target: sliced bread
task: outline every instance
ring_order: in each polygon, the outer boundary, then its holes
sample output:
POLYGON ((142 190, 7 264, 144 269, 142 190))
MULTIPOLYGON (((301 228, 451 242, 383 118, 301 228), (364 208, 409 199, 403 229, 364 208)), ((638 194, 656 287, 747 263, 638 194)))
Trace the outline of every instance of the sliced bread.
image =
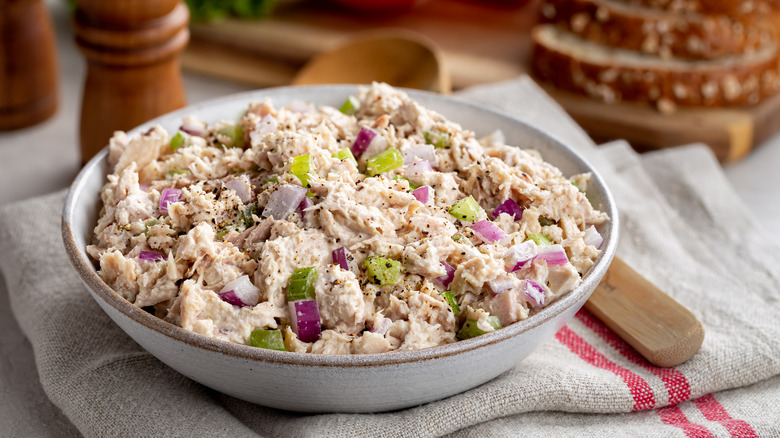
POLYGON ((775 13, 738 15, 687 13, 682 14, 654 9, 644 5, 634 5, 627 2, 646 3, 654 0, 545 0, 541 6, 542 21, 556 24, 585 39, 610 46, 657 55, 663 58, 674 58, 711 59, 726 56, 754 52, 774 43, 778 38, 778 30, 775 24, 775 13))
POLYGON ((762 14, 770 12, 778 6, 778 0, 666 0, 617 0, 623 3, 641 7, 647 7, 677 13, 693 13, 716 14, 738 15, 753 14, 762 14))
POLYGON ((752 53, 725 57, 714 60, 663 59, 635 51, 620 49, 586 40, 556 25, 538 25, 532 32, 533 43, 532 72, 538 79, 547 82, 560 89, 593 97, 609 103, 622 101, 647 102, 654 105, 661 111, 666 113, 674 111, 677 105, 711 107, 732 106, 757 103, 763 98, 776 93, 780 88, 780 63, 777 46, 770 44, 752 53))

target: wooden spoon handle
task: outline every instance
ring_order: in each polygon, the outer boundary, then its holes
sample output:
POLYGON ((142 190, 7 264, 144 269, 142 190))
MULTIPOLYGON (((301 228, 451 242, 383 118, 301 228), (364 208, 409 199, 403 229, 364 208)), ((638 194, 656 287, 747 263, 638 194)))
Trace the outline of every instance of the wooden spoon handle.
POLYGON ((699 350, 704 338, 704 330, 702 324, 690 311, 639 274, 619 258, 615 257, 604 278, 584 306, 621 337, 651 363, 660 367, 669 367, 678 365, 688 360, 699 350))

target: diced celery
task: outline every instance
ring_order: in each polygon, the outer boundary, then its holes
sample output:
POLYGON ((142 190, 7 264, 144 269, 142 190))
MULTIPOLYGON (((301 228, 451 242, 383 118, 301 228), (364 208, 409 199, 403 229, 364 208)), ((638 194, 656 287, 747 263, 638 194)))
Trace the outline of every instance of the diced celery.
POLYGON ((231 230, 227 228, 225 228, 217 232, 215 236, 217 240, 222 240, 231 230))
POLYGON ((246 205, 245 209, 240 213, 240 218, 244 223, 244 225, 248 228, 255 224, 254 223, 253 215, 259 215, 259 209, 256 203, 251 203, 246 205))
POLYGON ((456 335, 457 338, 462 340, 471 338, 487 333, 477 327, 477 320, 473 319, 468 319, 463 325, 456 335))
POLYGON ((457 233, 451 237, 453 241, 458 242, 458 243, 470 246, 474 246, 470 239, 468 238, 464 235, 460 233, 457 233))
POLYGON ((149 232, 152 227, 160 224, 160 221, 156 219, 152 219, 148 220, 144 223, 145 227, 144 233, 148 238, 149 236, 149 232))
POLYGON ((278 183, 278 177, 274 176, 269 178, 264 181, 263 180, 263 185, 265 185, 271 183, 278 183))
POLYGON ((542 226, 548 226, 553 225, 557 222, 553 220, 542 216, 541 215, 538 219, 539 224, 542 226))
POLYGON ((403 180, 407 182, 410 188, 410 189, 414 190, 420 187, 418 186, 412 182, 407 178, 401 175, 396 175, 395 180, 403 180))
POLYGON ((342 106, 340 107, 339 111, 347 115, 353 115, 359 111, 360 107, 360 103, 357 98, 353 96, 349 96, 342 106))
POLYGON ((316 299, 316 295, 314 289, 314 285, 318 276, 318 272, 316 267, 308 267, 296 269, 289 280, 287 298, 289 302, 291 302, 306 299, 316 299))
POLYGON ((389 148, 366 161, 366 170, 369 176, 373 176, 399 168, 403 166, 403 158, 401 152, 395 148, 389 148))
POLYGON ((459 314, 460 313, 460 309, 458 304, 454 296, 452 291, 444 291, 446 292, 442 292, 442 295, 452 310, 455 315, 459 314))
MULTIPOLYGON (((474 319, 467 319, 467 320, 459 331, 456 336, 457 338, 462 340, 471 338, 485 334, 486 332, 479 328, 477 324, 478 321, 474 319)), ((496 316, 489 316, 487 320, 490 325, 496 330, 500 329, 501 327, 499 318, 496 316)))
POLYGON ((301 182, 302 186, 308 188, 310 187, 309 180, 309 173, 312 169, 311 158, 309 154, 304 154, 293 158, 290 169, 290 173, 297 177, 301 182))
POLYGON ((539 246, 548 246, 552 244, 551 240, 546 235, 539 233, 533 233, 528 235, 528 237, 526 241, 530 240, 537 244, 539 246))
POLYGON ((423 134, 424 134, 425 143, 433 145, 436 148, 449 148, 451 145, 450 135, 449 133, 437 130, 425 130, 423 134))
POLYGON ((237 124, 233 124, 224 127, 219 130, 218 133, 226 136, 231 139, 231 145, 225 145, 223 146, 233 147, 244 148, 244 134, 242 126, 237 124))
POLYGON ((175 175, 189 175, 191 172, 189 170, 185 170, 173 169, 175 170, 170 170, 166 172, 166 174, 165 178, 168 180, 174 179, 175 175))
POLYGON ((256 329, 251 332, 249 341, 251 346, 261 348, 282 351, 286 351, 281 330, 277 329, 256 329))
POLYGON ((375 256, 366 258, 364 263, 369 280, 378 285, 392 285, 398 283, 401 278, 401 271, 402 267, 400 261, 393 260, 375 256))
POLYGON ((170 144, 170 148, 174 151, 185 144, 186 143, 186 139, 182 133, 181 132, 177 132, 171 139, 170 144))
POLYGON ((479 206, 477 202, 471 195, 453 204, 449 211, 456 218, 461 220, 472 221, 476 220, 479 209, 479 206))
POLYGON ((242 222, 241 224, 230 224, 223 227, 217 232, 215 236, 217 240, 222 240, 226 235, 232 231, 240 232, 245 229, 242 222))
POLYGON ((579 185, 576 181, 571 181, 571 184, 577 188, 578 190, 578 191, 582 192, 582 190, 579 185))
POLYGON ((340 150, 335 154, 332 156, 340 160, 348 159, 349 160, 353 162, 357 167, 357 161, 354 156, 350 148, 348 147, 347 147, 340 150))

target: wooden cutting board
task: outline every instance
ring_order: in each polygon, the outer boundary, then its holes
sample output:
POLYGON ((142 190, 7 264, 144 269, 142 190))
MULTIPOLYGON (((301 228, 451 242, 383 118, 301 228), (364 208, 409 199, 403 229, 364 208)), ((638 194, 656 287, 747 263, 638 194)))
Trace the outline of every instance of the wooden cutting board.
POLYGON ((644 151, 702 142, 709 146, 722 163, 734 162, 744 157, 755 147, 776 133, 780 127, 780 96, 773 97, 756 106, 741 108, 719 109, 698 109, 682 108, 670 115, 664 115, 647 105, 623 103, 619 104, 610 104, 555 90, 548 86, 544 88, 593 139, 599 142, 621 139, 628 140, 635 149, 644 151))
MULTIPOLYGON (((191 44, 181 57, 184 69, 262 87, 288 85, 303 64, 316 54, 336 47, 350 37, 379 28, 400 28, 416 32, 440 48, 455 89, 509 79, 525 73, 530 59, 531 46, 529 32, 535 23, 539 1, 534 0, 522 7, 503 7, 485 2, 458 0, 429 0, 411 11, 395 15, 373 16, 358 15, 338 10, 327 2, 313 1, 278 10, 270 19, 251 21, 228 19, 214 23, 191 25, 191 44)), ((597 141, 626 139, 638 150, 656 149, 696 142, 707 143, 723 163, 738 160, 780 128, 780 97, 768 100, 758 106, 732 109, 682 109, 672 115, 664 115, 645 105, 621 104, 608 105, 597 101, 548 89, 548 93, 597 141)))
POLYGON ((362 32, 383 28, 401 28, 416 32, 439 46, 445 55, 455 88, 507 79, 525 72, 530 46, 529 31, 535 21, 537 9, 534 1, 523 7, 507 8, 460 0, 430 0, 407 13, 378 16, 357 15, 338 10, 327 2, 315 1, 277 10, 270 19, 254 21, 229 19, 209 24, 196 24, 191 26, 191 44, 182 62, 185 68, 245 82, 257 86, 272 86, 288 84, 299 68, 314 55, 337 46, 343 41, 362 32))

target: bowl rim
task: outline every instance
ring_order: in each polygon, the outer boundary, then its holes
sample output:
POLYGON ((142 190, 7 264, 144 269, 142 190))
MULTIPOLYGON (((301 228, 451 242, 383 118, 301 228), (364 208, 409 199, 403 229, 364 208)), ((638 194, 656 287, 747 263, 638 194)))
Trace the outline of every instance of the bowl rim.
MULTIPOLYGON (((77 203, 86 189, 88 178, 94 172, 100 172, 108 152, 107 145, 82 168, 69 189, 62 212, 61 231, 68 258, 94 298, 99 299, 119 313, 147 329, 195 348, 246 360, 284 365, 293 365, 313 367, 372 367, 429 361, 473 351, 509 340, 554 319, 582 298, 590 295, 608 268, 616 252, 619 230, 619 217, 613 195, 598 171, 576 150, 554 136, 507 113, 455 97, 429 92, 395 87, 416 100, 420 96, 447 104, 459 105, 522 125, 524 129, 558 148, 562 148, 576 164, 588 170, 602 193, 602 208, 609 216, 608 232, 604 237, 605 245, 579 286, 529 318, 477 337, 439 346, 416 350, 366 354, 329 355, 269 350, 212 338, 192 332, 152 315, 126 300, 103 281, 97 273, 84 248, 78 246, 72 225, 77 203)), ((267 94, 279 94, 291 91, 306 94, 307 90, 350 93, 354 93, 360 85, 312 85, 275 87, 243 92, 207 100, 167 113, 127 131, 128 135, 139 133, 164 120, 180 118, 205 107, 237 101, 249 102, 262 99, 267 94)))

